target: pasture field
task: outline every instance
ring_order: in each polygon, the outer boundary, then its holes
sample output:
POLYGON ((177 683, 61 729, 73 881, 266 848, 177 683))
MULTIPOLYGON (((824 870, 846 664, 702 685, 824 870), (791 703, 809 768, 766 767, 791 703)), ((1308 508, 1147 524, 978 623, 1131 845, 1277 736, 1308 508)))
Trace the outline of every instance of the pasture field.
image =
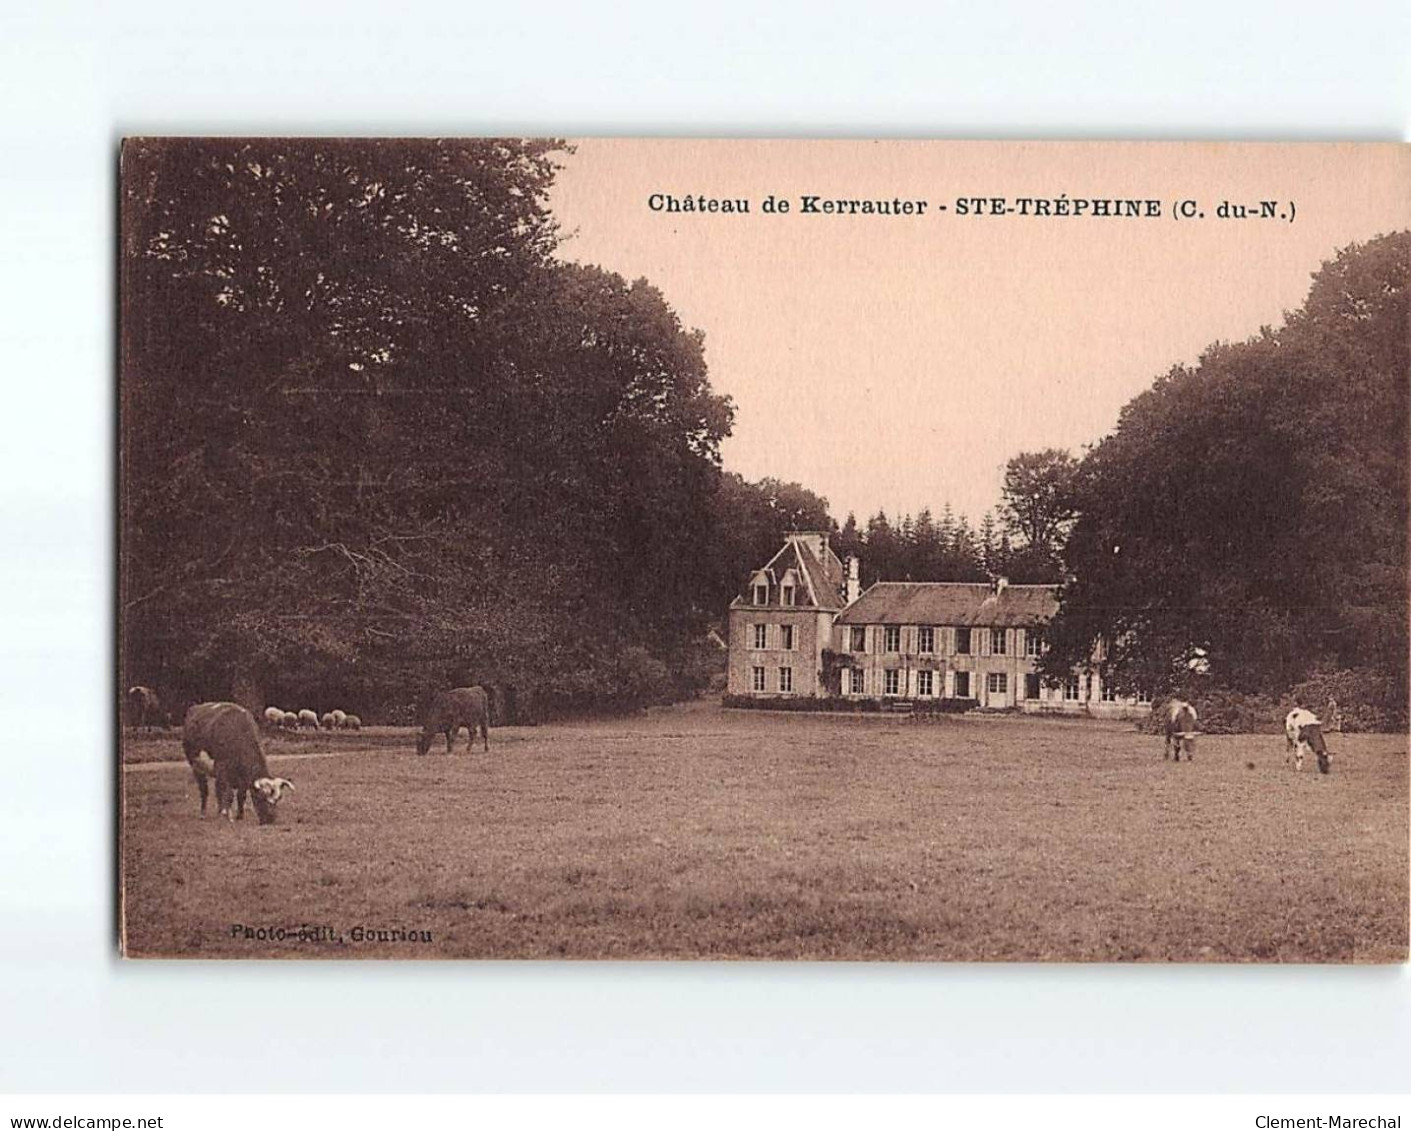
POLYGON ((1397 962, 1408 957, 1408 747, 1406 735, 1333 735, 1333 774, 1286 769, 1282 735, 1203 736, 1191 763, 1163 762, 1161 739, 1137 734, 1130 724, 1013 717, 948 716, 936 722, 733 711, 698 703, 616 721, 491 730, 491 748, 416 756, 410 729, 267 739, 271 770, 297 782, 273 826, 199 819, 195 786, 180 756, 179 734, 125 737, 123 851, 125 947, 134 956, 501 958, 1397 962))

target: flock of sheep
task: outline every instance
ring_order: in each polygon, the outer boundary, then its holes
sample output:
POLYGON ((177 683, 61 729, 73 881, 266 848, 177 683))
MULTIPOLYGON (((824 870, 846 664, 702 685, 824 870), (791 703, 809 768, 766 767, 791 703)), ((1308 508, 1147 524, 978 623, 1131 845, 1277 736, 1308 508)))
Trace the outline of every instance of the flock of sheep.
POLYGON ((362 724, 359 717, 337 709, 319 716, 313 710, 303 709, 293 713, 270 705, 262 714, 267 730, 321 729, 326 730, 344 729, 356 731, 361 729, 362 724))

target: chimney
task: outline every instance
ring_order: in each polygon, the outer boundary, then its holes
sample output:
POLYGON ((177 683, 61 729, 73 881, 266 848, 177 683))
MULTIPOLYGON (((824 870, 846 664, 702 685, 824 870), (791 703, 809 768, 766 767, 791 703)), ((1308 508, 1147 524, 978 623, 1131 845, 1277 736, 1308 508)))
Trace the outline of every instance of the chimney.
POLYGON ((860 593, 859 560, 856 555, 849 555, 847 562, 847 573, 845 587, 845 604, 849 605, 858 599, 860 593))

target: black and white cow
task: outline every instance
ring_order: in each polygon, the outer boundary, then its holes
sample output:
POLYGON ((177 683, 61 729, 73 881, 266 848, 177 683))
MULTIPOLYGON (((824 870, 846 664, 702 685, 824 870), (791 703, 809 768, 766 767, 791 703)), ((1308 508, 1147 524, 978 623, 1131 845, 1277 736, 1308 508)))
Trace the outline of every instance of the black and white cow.
POLYGON ((1306 708, 1297 707, 1288 713, 1285 720, 1286 748, 1286 763, 1291 757, 1296 770, 1301 771, 1305 755, 1310 752, 1316 754, 1319 771, 1324 774, 1329 773, 1331 755, 1326 746, 1320 719, 1306 708))
POLYGON ((1195 742, 1198 732, 1198 718, 1196 710, 1191 704, 1179 699, 1173 699, 1167 704, 1165 722, 1165 760, 1173 756, 1178 763, 1184 751, 1187 762, 1192 759, 1195 742))

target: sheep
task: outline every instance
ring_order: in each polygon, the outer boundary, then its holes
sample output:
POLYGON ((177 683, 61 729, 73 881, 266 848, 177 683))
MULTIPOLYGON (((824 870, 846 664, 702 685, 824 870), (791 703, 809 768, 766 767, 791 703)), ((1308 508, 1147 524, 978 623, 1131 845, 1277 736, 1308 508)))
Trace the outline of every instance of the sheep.
POLYGON ((293 712, 283 712, 282 725, 283 729, 294 730, 298 728, 299 722, 299 716, 293 712))
POLYGON ((334 709, 331 713, 333 720, 333 728, 341 728, 347 717, 346 713, 340 709, 334 709))
POLYGON ((183 749, 198 786, 202 818, 206 814, 209 778, 214 777, 219 814, 230 820, 243 819, 245 800, 248 793, 260 824, 272 824, 275 819, 275 807, 285 792, 294 788, 292 780, 270 776, 254 719, 245 708, 225 701, 197 704, 188 710, 183 725, 183 749), (231 813, 231 800, 236 801, 236 814, 231 813))
POLYGON ((361 719, 356 715, 346 715, 341 725, 343 729, 357 731, 361 729, 361 719))
POLYGON ((315 712, 309 709, 302 709, 297 713, 296 717, 298 729, 308 728, 317 730, 319 726, 319 720, 315 712))
POLYGON ((283 726, 284 712, 280 708, 272 706, 267 706, 262 715, 266 728, 272 730, 276 730, 283 726))
POLYGON ((325 712, 319 719, 321 729, 330 730, 335 729, 335 721, 333 712, 325 712))

